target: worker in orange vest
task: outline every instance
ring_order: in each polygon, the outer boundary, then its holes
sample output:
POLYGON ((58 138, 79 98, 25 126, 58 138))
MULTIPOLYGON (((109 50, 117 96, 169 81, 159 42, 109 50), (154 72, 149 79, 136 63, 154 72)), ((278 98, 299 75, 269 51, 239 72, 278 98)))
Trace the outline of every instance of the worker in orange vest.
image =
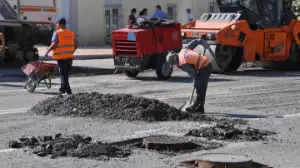
POLYGON ((57 29, 54 33, 52 39, 51 44, 45 55, 47 58, 50 51, 53 51, 53 59, 56 60, 59 68, 59 73, 61 82, 61 86, 59 90, 60 94, 64 94, 62 95, 68 94, 68 95, 72 94, 72 92, 69 83, 69 75, 72 65, 74 52, 76 51, 77 47, 77 42, 75 33, 71 31, 66 28, 66 19, 64 18, 59 18, 56 24, 57 29))
POLYGON ((214 54, 210 47, 206 42, 201 39, 197 39, 192 41, 186 47, 181 50, 179 54, 173 53, 168 54, 167 58, 167 62, 170 64, 176 65, 181 69, 189 74, 194 80, 194 86, 196 89, 196 94, 197 94, 196 98, 185 110, 189 112, 205 113, 204 108, 206 94, 208 82, 212 71, 212 68, 211 61, 205 56, 192 50, 195 48, 199 45, 201 45, 208 49, 211 54, 214 55, 214 54))

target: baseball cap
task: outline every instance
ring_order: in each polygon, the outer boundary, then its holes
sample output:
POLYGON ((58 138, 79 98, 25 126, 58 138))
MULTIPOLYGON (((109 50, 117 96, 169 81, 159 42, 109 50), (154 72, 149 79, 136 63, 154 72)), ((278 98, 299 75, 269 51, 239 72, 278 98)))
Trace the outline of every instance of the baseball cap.
POLYGON ((191 11, 191 9, 189 8, 187 8, 186 11, 191 11))
POLYGON ((64 25, 66 25, 66 19, 62 17, 57 19, 57 23, 64 25))

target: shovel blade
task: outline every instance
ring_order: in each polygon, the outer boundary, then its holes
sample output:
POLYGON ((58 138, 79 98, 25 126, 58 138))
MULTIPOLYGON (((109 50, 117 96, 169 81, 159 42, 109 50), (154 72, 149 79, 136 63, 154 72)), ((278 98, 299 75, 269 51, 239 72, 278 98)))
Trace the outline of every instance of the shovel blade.
POLYGON ((190 104, 190 101, 188 101, 180 107, 179 110, 183 112, 187 112, 186 109, 190 104))

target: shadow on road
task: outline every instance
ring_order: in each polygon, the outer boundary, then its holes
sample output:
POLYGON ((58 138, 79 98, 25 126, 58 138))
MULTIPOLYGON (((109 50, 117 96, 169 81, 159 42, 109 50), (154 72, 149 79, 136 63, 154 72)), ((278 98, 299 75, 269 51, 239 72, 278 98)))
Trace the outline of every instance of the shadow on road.
POLYGON ((223 117, 234 118, 250 119, 265 118, 267 118, 267 116, 261 115, 243 114, 236 114, 220 113, 207 113, 210 115, 223 117))
POLYGON ((24 81, 24 84, 27 79, 27 77, 3 77, 5 78, 0 78, 0 83, 3 82, 22 82, 23 83, 24 81))
MULTIPOLYGON (((23 88, 23 87, 25 83, 25 79, 22 83, 18 84, 0 84, 0 87, 10 87, 19 88, 23 88)), ((41 87, 46 87, 46 85, 42 83, 38 86, 41 87)), ((52 86, 59 85, 61 84, 55 83, 51 83, 52 86)), ((8 81, 11 82, 16 82, 14 81, 8 81)))
POLYGON ((76 77, 87 76, 105 75, 110 75, 114 73, 115 69, 111 68, 112 69, 108 68, 96 68, 92 67, 94 68, 84 67, 72 67, 72 69, 70 73, 70 76, 76 77))
POLYGON ((19 88, 23 88, 23 85, 25 84, 0 84, 0 87, 10 87, 19 88))
POLYGON ((36 91, 32 93, 35 94, 39 94, 50 95, 54 95, 55 96, 61 94, 58 92, 40 92, 36 91))
MULTIPOLYGON (((170 79, 166 80, 160 80, 156 77, 143 76, 141 77, 136 77, 136 80, 149 81, 161 81, 170 82, 187 83, 191 83, 193 81, 191 77, 186 77, 176 76, 172 76, 170 79)), ((236 81, 231 79, 227 79, 221 78, 211 77, 209 80, 209 82, 221 82, 232 81, 236 81)))
POLYGON ((255 119, 270 118, 281 118, 284 116, 278 115, 260 115, 244 114, 238 114, 222 113, 207 113, 210 115, 222 117, 232 118, 247 119, 255 119))
POLYGON ((257 70, 249 70, 239 71, 232 73, 227 73, 223 75, 230 76, 246 76, 263 77, 295 77, 299 76, 300 78, 300 71, 277 70, 270 70, 261 69, 257 70))

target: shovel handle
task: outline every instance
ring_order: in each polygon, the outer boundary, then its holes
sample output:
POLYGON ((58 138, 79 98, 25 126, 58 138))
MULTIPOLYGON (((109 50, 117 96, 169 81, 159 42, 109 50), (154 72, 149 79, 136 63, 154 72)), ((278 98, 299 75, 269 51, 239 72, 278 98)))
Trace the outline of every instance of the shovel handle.
POLYGON ((191 95, 189 104, 193 103, 192 102, 195 90, 195 87, 193 87, 192 94, 191 95))

